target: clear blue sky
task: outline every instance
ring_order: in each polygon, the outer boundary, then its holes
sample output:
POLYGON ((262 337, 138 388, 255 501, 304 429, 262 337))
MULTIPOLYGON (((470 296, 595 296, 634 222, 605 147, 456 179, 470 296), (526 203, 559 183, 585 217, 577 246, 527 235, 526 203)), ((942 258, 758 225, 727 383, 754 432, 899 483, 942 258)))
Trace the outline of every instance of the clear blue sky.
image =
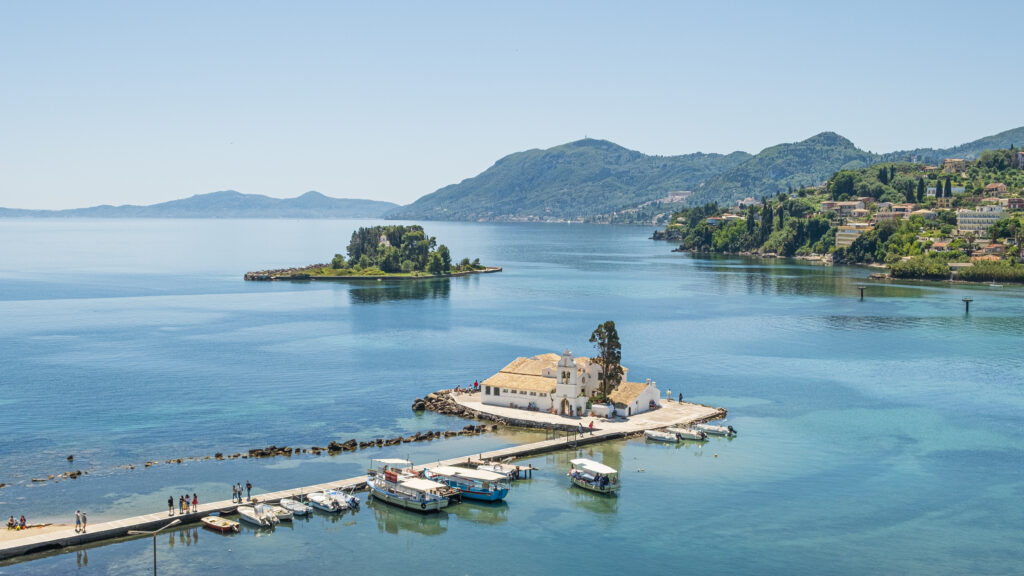
POLYGON ((103 204, 149 204, 224 189, 289 198, 313 189, 331 196, 409 202, 440 187, 478 174, 506 154, 590 137, 603 138, 648 154, 749 151, 834 130, 862 148, 878 152, 925 146, 949 146, 1024 125, 1024 47, 1019 7, 1007 2, 535 2, 518 0, 505 2, 15 2, 0 2, 0 207, 65 208, 103 204))

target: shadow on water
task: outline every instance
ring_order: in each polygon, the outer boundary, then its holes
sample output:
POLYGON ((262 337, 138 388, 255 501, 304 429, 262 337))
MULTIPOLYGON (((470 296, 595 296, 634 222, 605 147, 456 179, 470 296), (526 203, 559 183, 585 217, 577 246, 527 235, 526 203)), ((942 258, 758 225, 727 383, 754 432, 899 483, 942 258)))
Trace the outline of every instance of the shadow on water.
POLYGON ((449 507, 449 514, 463 520, 476 523, 493 525, 507 523, 507 515, 509 507, 508 503, 504 501, 492 502, 487 502, 467 499, 456 505, 449 507))
POLYGON ((401 281, 367 281, 353 282, 349 292, 351 304, 372 304, 392 302, 406 300, 448 299, 450 294, 450 278, 440 279, 409 280, 401 281))
POLYGON ((378 529, 381 533, 398 534, 403 531, 413 532, 427 536, 440 535, 447 531, 448 513, 444 511, 426 514, 401 509, 386 503, 374 501, 366 505, 373 510, 378 529))

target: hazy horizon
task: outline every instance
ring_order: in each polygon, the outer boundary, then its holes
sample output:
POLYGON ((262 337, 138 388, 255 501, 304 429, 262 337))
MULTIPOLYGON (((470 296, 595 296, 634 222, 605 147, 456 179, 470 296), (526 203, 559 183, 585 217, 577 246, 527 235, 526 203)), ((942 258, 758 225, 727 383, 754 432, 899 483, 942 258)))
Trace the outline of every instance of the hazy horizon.
POLYGON ((4 137, 0 149, 0 207, 30 209, 66 209, 108 204, 147 205, 223 190, 288 199, 313 189, 328 196, 409 203, 442 187, 475 176, 509 153, 558 145, 588 137, 604 139, 650 155, 750 152, 831 130, 872 152, 955 145, 1024 125, 1017 105, 1024 81, 1005 67, 1003 54, 1013 54, 1017 26, 1013 18, 993 18, 995 2, 965 6, 951 2, 869 3, 856 6, 793 2, 771 4, 581 3, 480 6, 474 3, 370 5, 307 2, 291 5, 187 2, 157 5, 114 1, 97 5, 69 2, 0 5, 0 38, 8 87, 0 93, 4 137))

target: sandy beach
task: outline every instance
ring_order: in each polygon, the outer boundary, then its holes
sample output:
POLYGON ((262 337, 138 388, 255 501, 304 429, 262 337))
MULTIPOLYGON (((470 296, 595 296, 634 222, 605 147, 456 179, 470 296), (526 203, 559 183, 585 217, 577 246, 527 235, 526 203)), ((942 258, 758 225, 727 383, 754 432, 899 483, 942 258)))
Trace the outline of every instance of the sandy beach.
POLYGON ((29 526, 24 530, 16 530, 0 529, 0 542, 7 542, 22 538, 26 538, 68 529, 73 529, 73 524, 46 524, 42 525, 29 526))

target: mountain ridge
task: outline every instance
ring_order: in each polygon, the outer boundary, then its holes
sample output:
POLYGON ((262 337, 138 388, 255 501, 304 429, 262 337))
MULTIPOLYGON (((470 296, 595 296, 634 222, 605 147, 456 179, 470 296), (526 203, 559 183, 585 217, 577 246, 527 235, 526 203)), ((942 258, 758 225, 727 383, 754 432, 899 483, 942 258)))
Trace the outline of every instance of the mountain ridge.
POLYGON ((403 219, 507 221, 525 220, 558 221, 616 221, 624 213, 636 213, 647 205, 643 217, 657 213, 659 206, 649 206, 670 191, 691 191, 690 205, 715 201, 726 204, 749 196, 759 198, 802 186, 821 184, 839 169, 858 169, 878 162, 911 161, 934 164, 949 156, 975 158, 985 149, 1007 148, 1024 142, 1024 126, 945 149, 922 148, 878 154, 858 149, 854 143, 836 132, 824 131, 797 142, 775 144, 755 154, 738 151, 726 155, 698 153, 675 156, 649 156, 606 140, 582 139, 546 149, 532 149, 505 155, 481 173, 423 196, 411 204, 391 210, 386 218, 403 219))
POLYGON ((72 217, 120 218, 378 218, 399 205, 394 203, 374 200, 334 198, 315 191, 309 191, 297 197, 280 199, 258 194, 246 194, 232 190, 193 195, 189 197, 150 205, 113 205, 107 204, 83 208, 56 210, 33 210, 0 208, 0 217, 47 217, 51 218, 72 217))

